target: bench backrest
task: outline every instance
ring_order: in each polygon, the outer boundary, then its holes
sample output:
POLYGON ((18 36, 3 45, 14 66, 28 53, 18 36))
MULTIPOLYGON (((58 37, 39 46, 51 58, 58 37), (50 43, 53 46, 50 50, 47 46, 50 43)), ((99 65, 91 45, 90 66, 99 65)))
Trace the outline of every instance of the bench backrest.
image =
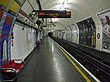
POLYGON ((14 60, 12 60, 7 63, 3 64, 3 66, 1 67, 6 68, 10 68, 15 64, 14 60))

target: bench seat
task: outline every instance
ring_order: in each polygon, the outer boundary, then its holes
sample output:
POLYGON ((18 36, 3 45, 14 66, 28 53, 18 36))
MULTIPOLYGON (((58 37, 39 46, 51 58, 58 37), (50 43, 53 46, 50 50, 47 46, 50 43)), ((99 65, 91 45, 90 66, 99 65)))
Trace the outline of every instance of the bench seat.
POLYGON ((1 67, 3 75, 3 80, 6 81, 12 81, 16 79, 17 78, 16 75, 24 66, 25 62, 20 59, 13 59, 15 60, 11 60, 7 63, 3 64, 2 69, 1 67))

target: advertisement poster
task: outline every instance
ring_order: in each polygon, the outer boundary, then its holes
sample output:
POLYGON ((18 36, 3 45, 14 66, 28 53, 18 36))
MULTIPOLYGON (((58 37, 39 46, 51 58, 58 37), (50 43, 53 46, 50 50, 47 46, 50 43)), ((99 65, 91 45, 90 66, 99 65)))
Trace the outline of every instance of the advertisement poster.
POLYGON ((110 51, 110 8, 109 10, 102 12, 99 14, 98 15, 99 18, 102 24, 102 33, 103 31, 102 35, 103 33, 102 44, 102 50, 105 50, 110 51))
POLYGON ((15 13, 18 13, 20 8, 20 4, 19 6, 16 1, 12 0, 11 1, 10 10, 15 13))
POLYGON ((96 43, 96 38, 95 40, 96 36, 96 26, 92 18, 91 17, 84 20, 80 21, 76 23, 79 28, 79 43, 85 45, 92 47, 95 47, 96 43))
POLYGON ((68 26, 66 28, 66 40, 71 41, 71 28, 72 27, 68 26))
POLYGON ((8 3, 8 0, 0 0, 0 5, 5 6, 5 8, 8 3))
POLYGON ((72 35, 71 33, 72 38, 71 36, 72 39, 72 42, 75 43, 77 43, 78 34, 78 30, 76 26, 73 24, 71 27, 72 31, 71 29, 72 33, 71 31, 72 35))

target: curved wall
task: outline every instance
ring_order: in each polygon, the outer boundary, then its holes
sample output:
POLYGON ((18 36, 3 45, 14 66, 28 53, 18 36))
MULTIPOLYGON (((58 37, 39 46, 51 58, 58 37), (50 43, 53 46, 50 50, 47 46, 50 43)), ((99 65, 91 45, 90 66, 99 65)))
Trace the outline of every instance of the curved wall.
POLYGON ((35 40, 36 35, 35 34, 35 30, 34 29, 27 26, 24 26, 24 25, 17 22, 16 23, 13 30, 14 34, 13 44, 15 45, 11 46, 11 58, 14 59, 25 59, 34 48, 35 46, 36 38, 35 40))

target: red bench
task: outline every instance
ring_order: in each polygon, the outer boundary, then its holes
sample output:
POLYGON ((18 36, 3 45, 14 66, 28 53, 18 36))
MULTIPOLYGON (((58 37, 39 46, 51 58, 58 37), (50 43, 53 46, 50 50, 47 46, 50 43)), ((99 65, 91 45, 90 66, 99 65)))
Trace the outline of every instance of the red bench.
POLYGON ((24 66, 25 62, 20 59, 15 59, 8 62, 9 63, 3 64, 3 65, 1 69, 2 69, 3 76, 3 80, 6 81, 13 81, 17 79, 16 75, 24 66))

